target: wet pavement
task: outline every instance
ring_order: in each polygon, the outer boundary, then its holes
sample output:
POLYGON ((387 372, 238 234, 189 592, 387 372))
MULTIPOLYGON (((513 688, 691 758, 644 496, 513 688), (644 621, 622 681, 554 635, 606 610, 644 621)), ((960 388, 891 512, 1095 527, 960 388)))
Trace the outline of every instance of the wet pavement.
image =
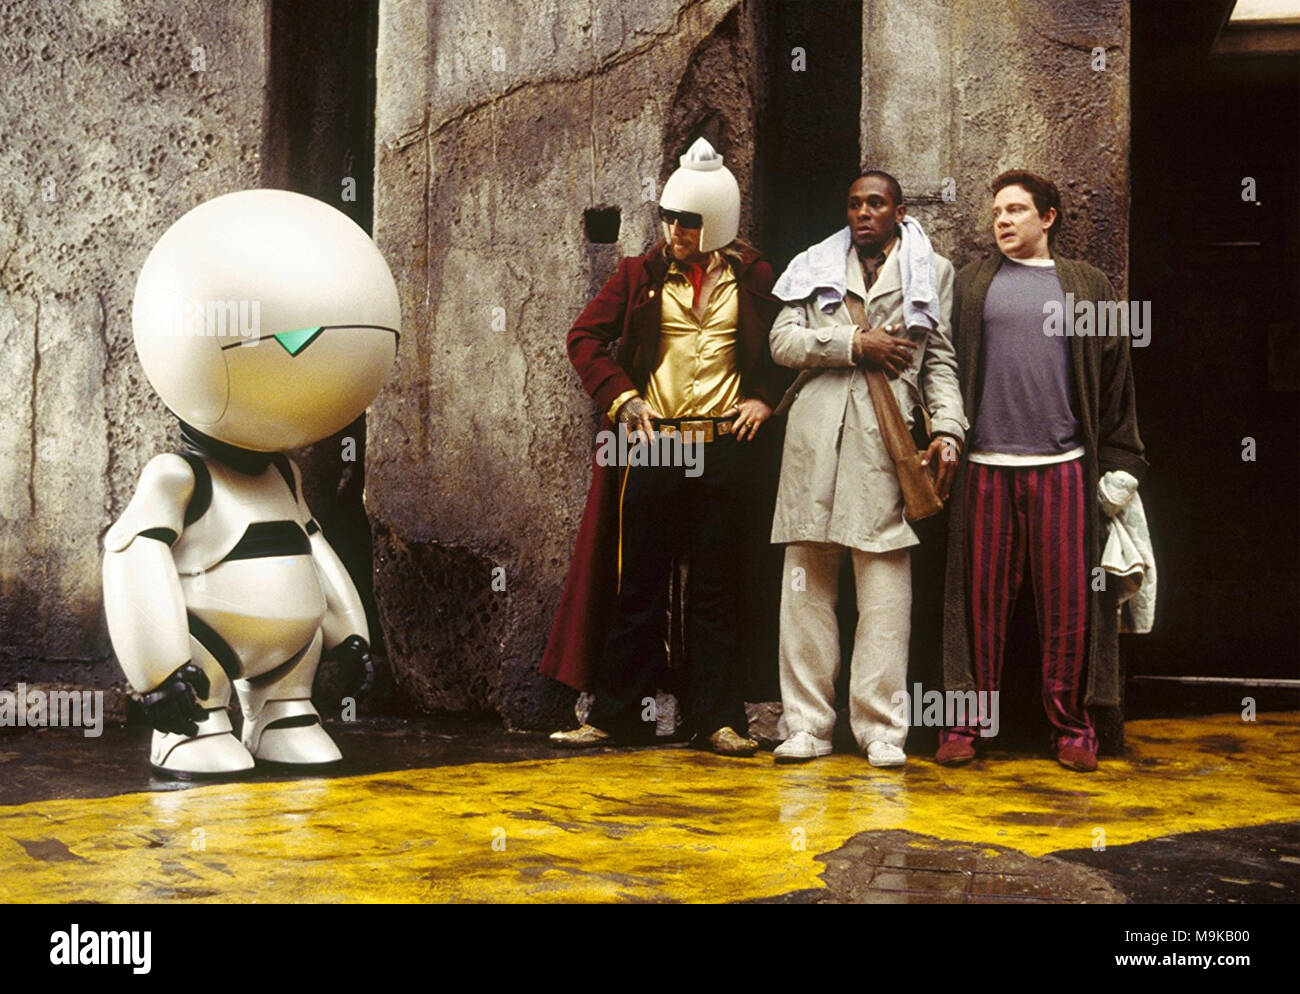
POLYGON ((151 777, 147 763, 147 729, 108 728, 98 740, 67 728, 0 734, 0 900, 20 902, 132 902, 723 901, 798 903, 1296 902, 1300 895, 1300 713, 1267 713, 1248 723, 1237 714, 1129 722, 1125 756, 1104 759, 1097 774, 1072 774, 1045 755, 993 751, 964 769, 947 770, 915 755, 904 770, 875 770, 857 755, 841 753, 801 766, 776 766, 767 752, 747 761, 720 757, 683 745, 556 754, 542 736, 505 733, 497 723, 462 719, 384 720, 329 726, 347 757, 332 775, 295 778, 269 772, 240 783, 184 785, 151 777))

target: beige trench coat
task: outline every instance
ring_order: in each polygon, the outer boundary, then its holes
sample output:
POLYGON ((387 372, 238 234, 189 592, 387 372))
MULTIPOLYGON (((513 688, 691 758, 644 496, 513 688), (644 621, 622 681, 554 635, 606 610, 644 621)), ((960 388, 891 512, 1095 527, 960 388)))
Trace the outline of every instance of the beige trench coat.
MULTIPOLYGON (((819 374, 803 382, 790 405, 771 542, 826 542, 877 553, 909 547, 920 541, 903 517, 903 500, 897 477, 879 432, 865 376, 852 362, 852 342, 856 327, 843 300, 824 313, 812 300, 784 306, 770 332, 771 353, 777 364, 796 369, 820 368, 819 374)), ((923 342, 915 351, 911 367, 891 383, 909 425, 915 405, 929 411, 932 432, 949 434, 963 442, 968 423, 964 414, 950 329, 954 278, 953 264, 936 252, 934 269, 942 319, 937 330, 911 329, 911 340, 923 342)), ((847 289, 866 299, 866 313, 872 327, 903 323, 903 301, 898 246, 891 252, 868 295, 854 249, 846 256, 847 289)))

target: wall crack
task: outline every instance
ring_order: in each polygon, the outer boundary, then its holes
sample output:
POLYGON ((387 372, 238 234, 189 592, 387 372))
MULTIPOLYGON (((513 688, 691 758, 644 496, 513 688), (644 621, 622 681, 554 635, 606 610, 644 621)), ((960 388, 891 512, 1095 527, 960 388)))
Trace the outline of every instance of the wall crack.
POLYGON ((31 378, 31 389, 29 407, 30 411, 29 462, 28 490, 29 500, 29 513, 34 519, 37 512, 36 489, 36 470, 38 455, 38 382, 40 366, 40 322, 41 302, 39 297, 34 297, 35 311, 33 338, 33 362, 31 378))
POLYGON ((487 106, 525 89, 567 83, 574 83, 599 76, 654 49, 661 40, 680 33, 682 22, 688 12, 713 0, 690 0, 679 9, 671 27, 661 32, 653 32, 646 41, 624 52, 620 51, 600 62, 592 69, 570 74, 561 74, 518 81, 501 92, 455 108, 449 114, 430 129, 430 136, 437 134, 487 106))

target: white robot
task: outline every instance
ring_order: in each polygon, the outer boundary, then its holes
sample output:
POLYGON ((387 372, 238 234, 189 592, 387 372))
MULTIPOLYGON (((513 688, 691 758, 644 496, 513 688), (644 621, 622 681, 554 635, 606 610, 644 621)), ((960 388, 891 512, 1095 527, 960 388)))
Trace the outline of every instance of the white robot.
POLYGON ((249 190, 221 196, 188 212, 165 232, 144 263, 133 301, 134 344, 149 382, 181 423, 185 452, 155 456, 145 467, 131 502, 104 538, 103 586, 110 637, 123 670, 154 728, 150 757, 155 772, 181 779, 233 776, 261 761, 307 768, 342 759, 309 699, 323 650, 367 690, 371 673, 366 616, 353 583, 303 501, 299 470, 282 452, 326 438, 358 417, 376 396, 395 360, 400 328, 399 299, 391 271, 370 237, 343 213, 313 198, 278 190, 249 190), (241 739, 234 737, 228 711, 233 682, 244 718, 241 739))

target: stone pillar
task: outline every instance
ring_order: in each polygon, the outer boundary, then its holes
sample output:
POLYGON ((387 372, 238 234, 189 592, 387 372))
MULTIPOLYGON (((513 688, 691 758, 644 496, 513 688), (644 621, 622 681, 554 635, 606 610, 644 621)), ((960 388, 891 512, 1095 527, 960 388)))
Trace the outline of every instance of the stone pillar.
POLYGON ((1123 0, 1059 3, 1045 0, 864 0, 862 136, 863 163, 889 171, 899 178, 914 212, 941 251, 959 265, 992 251, 989 181, 1005 169, 1023 167, 1053 178, 1063 194, 1065 222, 1059 247, 1063 254, 1082 257, 1105 271, 1121 294, 1126 283, 1128 259, 1129 13, 1123 0))
MULTIPOLYGON (((46 679, 58 674, 38 661, 102 660, 111 652, 102 613, 99 544, 104 531, 130 499, 140 470, 149 457, 175 444, 174 422, 143 377, 132 343, 130 308, 136 275, 155 239, 189 208, 222 193, 258 185, 265 64, 263 5, 116 0, 97 4, 6 4, 0 11, 0 57, 6 84, 0 95, 0 172, 6 179, 0 194, 0 553, 0 661, 25 664, 10 674, 46 679)), ((121 679, 115 669, 102 666, 84 679, 104 683, 121 679)))
MULTIPOLYGON (((596 415, 567 358, 564 336, 591 294, 611 273, 618 255, 643 253, 658 232, 656 208, 669 129, 710 126, 702 109, 677 100, 677 92, 699 52, 736 27, 736 0, 653 0, 638 5, 547 3, 522 6, 490 0, 445 4, 421 0, 387 0, 381 5, 377 74, 375 237, 399 281, 404 324, 397 371, 370 410, 367 452, 367 502, 375 537, 376 595, 398 688, 423 710, 500 711, 513 726, 553 727, 568 714, 573 694, 535 673, 569 562, 589 477, 596 415), (593 207, 618 212, 617 244, 589 246, 583 213, 593 207)), ((733 106, 749 90, 739 86, 722 91, 733 122, 753 109, 733 106)), ((749 71, 731 59, 729 72, 741 77, 749 71)))

